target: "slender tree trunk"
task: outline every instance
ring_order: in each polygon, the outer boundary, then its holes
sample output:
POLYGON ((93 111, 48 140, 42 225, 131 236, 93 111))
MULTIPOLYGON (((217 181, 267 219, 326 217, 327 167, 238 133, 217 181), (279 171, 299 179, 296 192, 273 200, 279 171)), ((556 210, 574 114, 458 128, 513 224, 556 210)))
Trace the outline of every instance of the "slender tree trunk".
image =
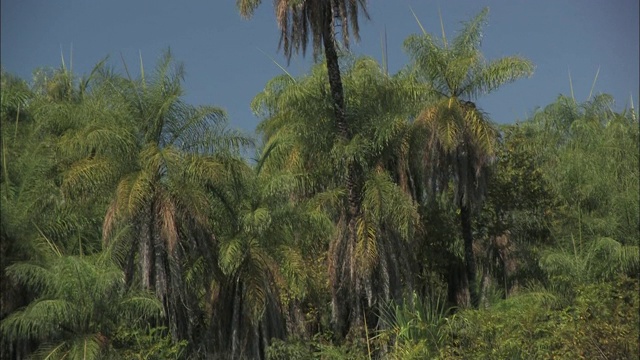
MULTIPOLYGON (((355 248, 356 236, 356 218, 359 211, 359 199, 356 170, 356 165, 352 163, 348 165, 346 177, 346 188, 348 195, 348 210, 346 218, 347 227, 346 242, 346 249, 339 245, 336 254, 339 258, 329 259, 334 264, 329 266, 329 271, 337 271, 337 274, 332 274, 333 283, 332 300, 334 326, 338 337, 344 337, 357 320, 361 318, 361 313, 359 304, 362 287, 355 269, 356 265, 349 253, 355 248), (340 251, 342 247, 345 251, 340 251)), ((338 56, 335 44, 333 30, 333 15, 331 5, 328 0, 324 9, 324 14, 322 35, 329 82, 337 130, 341 140, 346 142, 352 139, 346 117, 346 110, 338 56)), ((345 239, 337 239, 334 241, 342 241, 345 239)))
POLYGON ((464 243, 465 268, 468 282, 471 305, 473 308, 477 308, 479 303, 479 298, 476 283, 476 263, 473 248, 473 242, 471 218, 471 213, 469 205, 461 203, 460 208, 461 213, 460 220, 461 218, 462 235, 464 243))
POLYGON ((235 294, 233 298, 232 312, 231 329, 231 357, 235 358, 238 353, 238 349, 240 340, 241 314, 241 288, 243 285, 236 278, 235 282, 236 282, 234 290, 235 294))
MULTIPOLYGON (((336 125, 339 134, 343 141, 347 141, 351 140, 351 135, 346 116, 346 109, 344 101, 344 94, 340 71, 339 62, 332 31, 332 13, 331 9, 328 5, 325 10, 325 25, 323 29, 323 42, 325 53, 331 95, 333 102, 334 113, 336 120, 336 125)), ((350 235, 355 233, 356 224, 355 218, 359 211, 359 199, 358 188, 356 180, 356 171, 355 164, 350 164, 347 170, 346 183, 349 204, 348 225, 350 235)))
POLYGON ((150 209, 145 209, 140 220, 140 236, 139 243, 140 265, 142 288, 144 290, 151 290, 152 288, 153 255, 152 250, 152 229, 150 209))
POLYGON ((460 263, 457 258, 451 258, 448 268, 448 274, 447 278, 448 286, 448 299, 449 303, 454 304, 460 308, 464 308, 470 305, 469 287, 468 285, 467 276, 464 264, 460 263))
MULTIPOLYGON (((168 310, 168 301, 167 297, 168 293, 168 285, 166 261, 166 252, 164 240, 160 235, 159 229, 154 229, 153 234, 153 246, 155 261, 155 274, 154 278, 156 295, 165 307, 165 310, 168 310)), ((170 314, 166 315, 171 318, 170 314)))
POLYGON ((489 292, 489 288, 491 287, 492 283, 491 273, 489 269, 484 269, 482 273, 482 278, 480 286, 481 291, 480 292, 480 297, 479 304, 484 308, 489 308, 489 298, 488 300, 489 292))
POLYGON ((509 296, 514 292, 518 290, 518 282, 516 278, 510 283, 510 279, 517 270, 518 266, 518 262, 514 256, 515 246, 511 241, 510 236, 510 232, 507 230, 501 235, 496 236, 494 240, 500 256, 503 271, 502 278, 505 294, 505 298, 509 296))
POLYGON ((322 33, 324 50, 326 59, 329 82, 337 128, 340 135, 344 140, 349 140, 350 136, 348 126, 346 119, 346 112, 344 100, 344 95, 338 58, 332 28, 333 16, 331 8, 328 4, 325 8, 325 13, 324 24, 322 33))
POLYGON ((127 262, 125 270, 125 282, 127 286, 131 286, 135 275, 136 264, 135 263, 135 256, 137 252, 138 245, 135 240, 132 240, 131 246, 129 252, 127 256, 127 262))
MULTIPOLYGON (((345 269, 346 265, 345 262, 349 261, 348 249, 349 243, 346 235, 340 231, 329 246, 328 259, 328 271, 331 285, 332 303, 332 313, 331 321, 334 328, 334 335, 339 338, 344 335, 345 330, 348 325, 348 313, 345 304, 349 302, 350 290, 348 289, 350 285, 349 271, 345 269)), ((338 225, 341 231, 344 221, 339 221, 338 225)))

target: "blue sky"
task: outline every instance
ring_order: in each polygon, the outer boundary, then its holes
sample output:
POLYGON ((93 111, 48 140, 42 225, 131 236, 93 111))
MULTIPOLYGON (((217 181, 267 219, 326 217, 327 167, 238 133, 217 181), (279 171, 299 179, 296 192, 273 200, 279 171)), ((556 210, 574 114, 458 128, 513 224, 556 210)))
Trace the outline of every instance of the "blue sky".
MULTIPOLYGON (((275 21, 272 0, 265 0, 252 20, 242 20, 238 14, 234 0, 108 0, 1 0, 1 63, 5 70, 29 80, 33 70, 42 66, 60 66, 61 48, 68 62, 72 46, 74 73, 87 73, 99 61, 109 54, 109 62, 115 69, 122 69, 121 53, 130 68, 136 68, 140 51, 147 69, 153 67, 163 50, 170 47, 175 58, 185 63, 187 74, 184 85, 188 103, 221 106, 229 112, 230 126, 252 132, 259 120, 249 110, 250 101, 264 86, 268 80, 282 72, 268 57, 286 65, 283 55, 277 51, 279 35, 275 21)), ((569 70, 572 76, 575 95, 578 101, 586 100, 596 73, 600 69, 594 92, 607 92, 614 96, 620 109, 627 105, 631 94, 637 106, 639 89, 639 0, 454 0, 446 1, 412 0, 370 0, 368 4, 371 20, 361 20, 361 42, 352 46, 352 52, 381 59, 381 35, 386 27, 390 73, 395 72, 408 63, 401 44, 407 36, 420 30, 409 8, 413 9, 428 32, 440 34, 439 8, 448 36, 453 36, 462 22, 471 18, 487 5, 490 9, 482 50, 488 60, 517 54, 531 59, 537 67, 534 76, 503 87, 495 93, 479 99, 478 104, 498 123, 513 122, 527 117, 535 108, 549 104, 560 94, 569 94, 569 70)), ((312 62, 312 57, 294 56, 288 68, 293 74, 303 74, 312 62)))

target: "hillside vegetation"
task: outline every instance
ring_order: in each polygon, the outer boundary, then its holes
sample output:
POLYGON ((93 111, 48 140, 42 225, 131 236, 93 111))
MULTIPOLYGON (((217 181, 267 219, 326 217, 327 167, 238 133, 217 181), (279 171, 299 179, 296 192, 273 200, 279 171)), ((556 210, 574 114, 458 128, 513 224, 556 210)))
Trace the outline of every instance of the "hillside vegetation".
MULTIPOLYGON (((497 126, 476 103, 479 97, 499 90, 500 86, 534 74, 531 61, 515 56, 485 61, 479 47, 487 10, 465 23, 455 37, 446 40, 429 34, 411 35, 404 44, 411 61, 398 74, 390 74, 371 57, 356 57, 338 45, 317 7, 291 5, 289 15, 316 19, 304 33, 324 58, 296 79, 286 74, 271 79, 250 105, 260 120, 256 139, 230 128, 225 112, 215 105, 194 106, 183 101, 183 67, 167 52, 152 69, 142 69, 139 79, 115 72, 103 61, 82 77, 65 68, 35 70, 33 79, 23 80, 1 71, 0 241, 0 357, 56 359, 488 359, 638 359, 639 345, 640 140, 638 114, 632 105, 618 112, 611 96, 595 93, 583 103, 562 95, 521 122, 497 126)), ((282 28, 287 56, 307 45, 293 23, 282 28)), ((249 16, 260 1, 239 1, 243 14, 249 16)), ((359 8, 345 10, 343 23, 359 8)))

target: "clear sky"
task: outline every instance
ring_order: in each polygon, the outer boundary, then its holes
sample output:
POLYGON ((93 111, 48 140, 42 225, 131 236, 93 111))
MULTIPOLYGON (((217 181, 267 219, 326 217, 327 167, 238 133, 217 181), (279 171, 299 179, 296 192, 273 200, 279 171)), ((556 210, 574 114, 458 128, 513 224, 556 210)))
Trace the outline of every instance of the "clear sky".
MULTIPOLYGON (((8 71, 29 80, 33 70, 42 66, 60 66, 61 48, 68 62, 72 47, 74 73, 86 74, 101 59, 109 55, 109 62, 115 69, 122 69, 121 53, 130 68, 138 67, 138 52, 142 53, 146 69, 153 67, 163 50, 170 47, 176 59, 185 63, 187 74, 185 82, 186 100, 195 105, 218 105, 228 110, 231 126, 252 132, 259 120, 249 110, 250 100, 262 89, 268 80, 281 72, 266 55, 285 65, 283 55, 277 51, 279 36, 275 20, 272 0, 265 0, 253 18, 247 21, 240 18, 234 0, 1 0, 1 65, 8 71)), ((449 37, 460 28, 460 22, 470 19, 486 6, 491 8, 483 42, 483 51, 487 59, 517 54, 531 59, 536 66, 534 77, 508 85, 477 102, 496 122, 504 123, 526 118, 535 108, 549 104, 560 94, 569 94, 569 70, 572 76, 575 95, 578 101, 586 100, 596 73, 601 68, 594 91, 610 93, 616 98, 618 110, 624 108, 632 95, 637 108, 639 87, 639 0, 629 0, 370 0, 368 4, 371 20, 361 20, 362 42, 351 47, 353 52, 381 59, 381 35, 386 27, 390 73, 394 73, 408 62, 402 47, 403 39, 420 30, 410 11, 411 6, 428 32, 440 34, 439 8, 449 37)), ((287 71, 297 74, 305 72, 313 59, 293 57, 287 71)))

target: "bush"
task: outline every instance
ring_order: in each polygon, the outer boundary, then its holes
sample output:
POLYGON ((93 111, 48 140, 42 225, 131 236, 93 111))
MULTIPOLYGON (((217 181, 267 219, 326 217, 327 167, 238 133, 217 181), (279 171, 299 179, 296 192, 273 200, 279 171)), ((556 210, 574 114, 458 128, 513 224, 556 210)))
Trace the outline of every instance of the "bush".
POLYGON ((149 360, 180 359, 187 345, 187 341, 181 341, 173 344, 170 334, 169 336, 165 327, 159 327, 149 328, 145 331, 133 330, 124 327, 119 328, 114 340, 114 347, 119 357, 117 358, 135 360, 149 360))
POLYGON ((638 313, 639 303, 639 288, 637 279, 622 277, 613 282, 592 284, 581 286, 576 289, 577 296, 571 306, 558 309, 553 307, 553 294, 532 293, 524 294, 507 300, 489 310, 470 310, 459 314, 448 324, 447 344, 440 353, 440 358, 474 358, 481 359, 506 358, 513 359, 558 358, 587 359, 602 357, 612 359, 639 358, 638 335, 640 330, 638 313))

